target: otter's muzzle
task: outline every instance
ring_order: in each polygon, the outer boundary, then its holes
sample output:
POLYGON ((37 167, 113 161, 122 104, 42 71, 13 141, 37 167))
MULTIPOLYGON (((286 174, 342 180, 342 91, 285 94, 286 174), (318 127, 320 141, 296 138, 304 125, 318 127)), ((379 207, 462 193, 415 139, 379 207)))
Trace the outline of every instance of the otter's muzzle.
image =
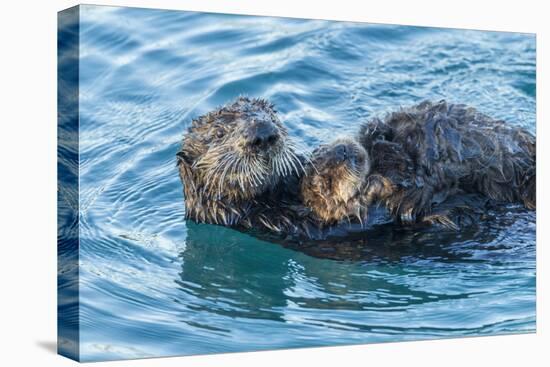
POLYGON ((342 163, 350 158, 350 148, 344 144, 339 144, 333 148, 331 157, 333 162, 336 164, 342 163))
POLYGON ((279 134, 278 130, 274 124, 270 122, 261 120, 259 121, 254 121, 248 125, 244 131, 243 136, 248 146, 256 148, 267 148, 274 145, 279 139, 279 134))

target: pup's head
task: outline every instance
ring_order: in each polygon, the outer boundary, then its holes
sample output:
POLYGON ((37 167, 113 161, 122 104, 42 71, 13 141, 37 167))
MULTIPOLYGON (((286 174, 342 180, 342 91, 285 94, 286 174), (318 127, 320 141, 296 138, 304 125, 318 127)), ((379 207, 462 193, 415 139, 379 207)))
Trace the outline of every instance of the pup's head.
POLYGON ((361 197, 366 178, 370 169, 370 162, 366 150, 356 141, 350 138, 340 138, 329 144, 322 145, 313 152, 310 163, 306 167, 306 173, 301 182, 301 194, 303 203, 312 210, 323 223, 328 224, 355 217, 362 221, 364 209, 361 197))

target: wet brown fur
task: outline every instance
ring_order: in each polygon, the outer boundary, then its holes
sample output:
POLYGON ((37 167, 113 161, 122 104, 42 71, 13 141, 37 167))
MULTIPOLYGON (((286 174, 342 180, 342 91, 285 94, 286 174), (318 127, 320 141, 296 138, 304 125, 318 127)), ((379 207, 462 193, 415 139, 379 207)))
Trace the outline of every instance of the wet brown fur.
POLYGON ((322 145, 313 151, 310 164, 306 165, 306 172, 300 183, 301 200, 306 207, 310 208, 319 219, 323 225, 332 225, 346 219, 349 221, 353 219, 361 221, 366 218, 367 212, 366 201, 362 191, 370 166, 367 151, 352 139, 342 138, 334 141, 329 144, 322 145), (338 148, 346 150, 346 159, 337 156, 335 152, 338 148))
MULTIPOLYGON (((470 194, 479 194, 495 202, 522 203, 527 209, 536 209, 535 138, 524 130, 493 119, 463 105, 450 105, 442 101, 438 103, 426 102, 388 115, 385 120, 375 119, 360 127, 359 142, 351 138, 338 139, 315 150, 301 182, 300 190, 303 203, 313 211, 323 225, 333 225, 342 221, 356 220, 362 223, 368 219, 368 208, 374 205, 384 205, 396 220, 408 224, 422 222, 457 229, 461 214, 475 209, 470 194), (350 169, 350 159, 335 165, 333 157, 336 147, 345 144, 354 157, 360 157, 369 163, 358 169, 350 169)), ((486 201, 480 196, 480 208, 486 201)))
POLYGON ((445 201, 449 197, 462 192, 482 194, 494 201, 509 203, 522 203, 526 208, 534 210, 536 206, 536 146, 534 136, 526 131, 485 115, 473 108, 458 104, 449 104, 444 101, 433 103, 427 102, 389 114, 384 120, 373 119, 361 127, 359 137, 360 141, 371 157, 373 171, 381 174, 392 182, 395 188, 393 194, 386 199, 386 204, 395 216, 408 223, 431 214, 433 206, 445 201))

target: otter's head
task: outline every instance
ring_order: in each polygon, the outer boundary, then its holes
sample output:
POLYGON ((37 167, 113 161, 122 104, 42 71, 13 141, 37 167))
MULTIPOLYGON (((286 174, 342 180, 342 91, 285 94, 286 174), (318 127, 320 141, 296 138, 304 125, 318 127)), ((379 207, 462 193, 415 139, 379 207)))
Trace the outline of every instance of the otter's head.
POLYGON ((306 167, 306 172, 301 181, 301 195, 303 203, 312 210, 324 224, 328 224, 355 217, 361 221, 367 208, 363 208, 361 196, 365 181, 370 169, 370 162, 366 150, 355 140, 348 138, 340 138, 329 144, 320 146, 313 152, 310 163, 306 167))
POLYGON ((301 165, 285 128, 279 120, 272 105, 265 100, 240 97, 233 103, 200 117, 194 121, 183 139, 182 149, 178 154, 178 164, 185 189, 186 201, 198 198, 201 203, 220 200, 229 205, 250 200, 272 188, 279 183, 282 177, 298 172, 301 165))

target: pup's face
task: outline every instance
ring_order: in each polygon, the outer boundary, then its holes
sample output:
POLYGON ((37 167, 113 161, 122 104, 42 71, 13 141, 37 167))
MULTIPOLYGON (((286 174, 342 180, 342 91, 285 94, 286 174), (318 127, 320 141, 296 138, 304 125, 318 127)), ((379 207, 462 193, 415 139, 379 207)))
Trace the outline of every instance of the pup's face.
POLYGON ((310 208, 325 223, 336 222, 353 217, 358 217, 361 221, 361 192, 370 169, 370 164, 367 152, 355 140, 347 138, 340 138, 329 144, 320 146, 313 152, 311 162, 306 168, 306 174, 301 181, 301 193, 304 204, 310 208))
POLYGON ((301 166, 285 128, 279 120, 272 105, 263 100, 241 98, 232 104, 195 120, 192 127, 184 138, 182 150, 178 154, 180 170, 187 165, 192 177, 186 179, 204 196, 238 201, 252 198, 275 186, 282 177, 298 172, 301 166))

